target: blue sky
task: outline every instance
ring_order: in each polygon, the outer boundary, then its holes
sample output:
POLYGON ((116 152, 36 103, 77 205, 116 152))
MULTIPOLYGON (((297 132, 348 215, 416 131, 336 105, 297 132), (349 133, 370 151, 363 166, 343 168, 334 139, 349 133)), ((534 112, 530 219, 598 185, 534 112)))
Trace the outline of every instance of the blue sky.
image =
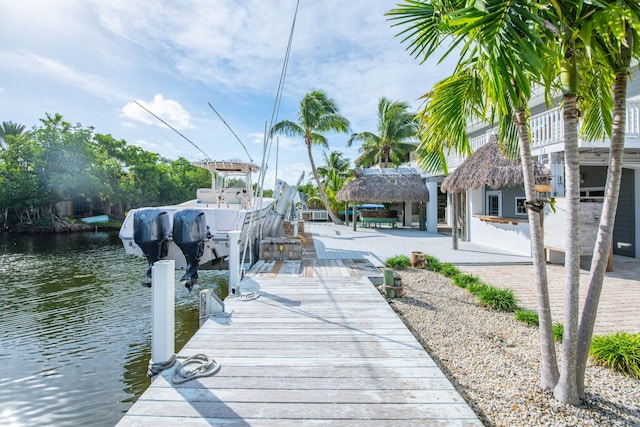
MULTIPOLYGON (((179 130, 214 160, 249 159, 243 148, 207 104, 211 103, 244 143, 254 161, 260 165, 265 124, 269 123, 295 8, 296 0, 186 0, 182 1, 102 0, 0 0, 0 121, 14 121, 30 128, 48 113, 60 113, 70 123, 79 123, 172 159, 181 156, 194 161, 204 157, 198 150, 132 102, 137 100, 179 130)), ((422 65, 408 54, 384 14, 396 5, 397 0, 301 0, 278 119, 296 119, 300 100, 309 90, 322 90, 335 99, 343 115, 349 119, 355 132, 376 130, 378 98, 382 97, 409 102, 416 110, 420 104, 418 98, 452 70, 451 61, 438 65, 435 59, 422 65)), ((304 170, 309 177, 310 166, 303 141, 280 136, 277 163, 278 177, 294 184, 304 170)), ((329 135, 330 150, 339 150, 352 160, 358 156, 357 146, 346 148, 347 135, 329 135)), ((275 181, 276 156, 274 151, 269 158, 266 186, 275 181)), ((322 149, 313 151, 317 164, 323 164, 322 149)))

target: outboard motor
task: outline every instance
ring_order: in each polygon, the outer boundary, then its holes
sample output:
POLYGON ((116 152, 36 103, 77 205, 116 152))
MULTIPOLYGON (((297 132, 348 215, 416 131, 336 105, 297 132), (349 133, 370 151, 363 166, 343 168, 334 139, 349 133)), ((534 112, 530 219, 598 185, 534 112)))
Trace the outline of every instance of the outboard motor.
POLYGON ((207 233, 205 216, 203 211, 198 209, 182 209, 175 212, 173 216, 173 241, 181 250, 185 258, 187 266, 186 271, 181 280, 190 292, 198 277, 197 269, 199 265, 199 261, 204 251, 204 242, 207 233))
POLYGON ((170 233, 170 220, 167 212, 157 208, 145 208, 137 210, 134 214, 134 241, 141 249, 148 261, 148 268, 146 273, 146 277, 151 278, 151 269, 154 263, 167 255, 168 251, 168 240, 170 233))

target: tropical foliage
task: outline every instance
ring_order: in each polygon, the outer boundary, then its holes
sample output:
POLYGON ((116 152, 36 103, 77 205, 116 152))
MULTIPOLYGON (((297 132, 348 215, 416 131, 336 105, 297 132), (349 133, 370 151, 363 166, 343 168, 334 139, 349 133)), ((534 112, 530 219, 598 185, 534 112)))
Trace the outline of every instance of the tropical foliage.
MULTIPOLYGON (((39 125, 26 132, 9 133, 4 123, 6 150, 0 150, 0 212, 3 217, 3 228, 38 227, 48 228, 61 221, 55 208, 57 203, 73 200, 92 200, 102 213, 110 213, 112 206, 120 205, 125 209, 146 205, 150 206, 176 203, 194 197, 196 188, 210 186, 210 175, 206 170, 194 167, 184 158, 171 161, 137 147, 127 145, 125 141, 115 139, 110 135, 96 134, 93 128, 67 123, 60 114, 46 115, 39 125)), ((94 203, 89 203, 85 214, 90 214, 94 203)))
POLYGON ((336 201, 336 194, 344 185, 350 174, 349 168, 350 164, 349 159, 344 158, 343 153, 337 151, 333 151, 328 155, 323 151, 324 164, 317 168, 318 175, 321 177, 321 183, 327 196, 331 210, 335 212, 340 210, 341 203, 336 201))
POLYGON ((378 164, 385 168, 398 165, 409 160, 409 153, 415 150, 415 144, 410 143, 416 138, 418 130, 418 123, 415 118, 415 113, 409 112, 409 103, 398 101, 391 101, 384 97, 379 99, 378 108, 378 124, 376 132, 368 131, 352 134, 347 143, 349 147, 356 141, 362 141, 362 145, 359 150, 360 155, 355 162, 356 166, 365 167, 370 167, 378 164))
POLYGON ((570 201, 566 261, 565 313, 562 346, 562 369, 558 370, 554 347, 541 237, 539 216, 528 209, 539 301, 542 360, 541 388, 554 390, 554 395, 563 403, 578 404, 584 395, 584 371, 602 283, 604 264, 610 245, 620 180, 622 152, 624 145, 624 106, 631 58, 638 55, 639 4, 632 2, 613 2, 558 1, 548 4, 529 1, 502 2, 497 0, 474 2, 407 0, 388 14, 405 28, 401 33, 415 56, 425 61, 450 42, 454 45, 445 53, 460 53, 460 60, 453 75, 439 83, 425 97, 426 102, 421 114, 422 136, 418 163, 431 170, 446 170, 444 155, 450 150, 463 155, 471 154, 465 127, 470 120, 496 122, 505 153, 513 158, 519 149, 524 172, 526 197, 531 204, 536 202, 531 162, 528 102, 534 85, 544 86, 549 101, 558 91, 563 97, 566 198, 570 201), (581 323, 578 318, 579 254, 579 190, 578 119, 581 115, 584 122, 582 132, 590 138, 605 134, 611 135, 612 144, 605 202, 591 272, 589 291, 581 323))
POLYGON ((297 123, 289 120, 283 120, 273 125, 270 131, 270 135, 279 134, 295 137, 301 137, 305 143, 313 175, 319 190, 319 194, 328 213, 334 223, 341 224, 342 222, 331 209, 326 193, 322 185, 313 156, 312 149, 315 144, 328 149, 328 141, 323 133, 332 131, 345 133, 350 129, 350 122, 340 114, 336 102, 321 91, 313 91, 306 94, 301 100, 297 123))

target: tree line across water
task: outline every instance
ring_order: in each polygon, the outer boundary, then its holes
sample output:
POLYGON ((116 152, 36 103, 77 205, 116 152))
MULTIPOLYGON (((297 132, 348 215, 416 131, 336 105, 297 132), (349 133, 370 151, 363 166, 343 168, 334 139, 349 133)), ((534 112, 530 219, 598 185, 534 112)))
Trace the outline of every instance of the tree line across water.
POLYGON ((90 201, 88 210, 83 214, 110 213, 113 206, 120 205, 122 212, 131 207, 150 205, 174 204, 192 198, 197 188, 210 186, 211 179, 208 171, 193 166, 185 159, 170 160, 107 135, 96 133, 93 128, 67 123, 60 114, 46 115, 39 125, 25 131, 24 126, 5 121, 2 126, 2 146, 0 150, 0 216, 4 230, 37 229, 51 229, 64 222, 57 214, 56 203, 82 199, 90 201), (95 213, 91 208, 96 205, 95 213))

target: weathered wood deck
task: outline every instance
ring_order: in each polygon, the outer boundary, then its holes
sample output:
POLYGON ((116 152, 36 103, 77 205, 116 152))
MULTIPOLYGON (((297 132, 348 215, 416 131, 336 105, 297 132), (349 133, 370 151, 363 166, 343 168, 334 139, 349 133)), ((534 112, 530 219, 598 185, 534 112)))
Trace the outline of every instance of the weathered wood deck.
POLYGON ((366 276, 375 272, 373 266, 362 260, 317 260, 310 262, 296 262, 264 263, 255 267, 241 285, 241 292, 258 291, 261 297, 250 302, 234 298, 225 300, 226 311, 230 316, 209 319, 180 352, 179 360, 201 352, 217 360, 222 367, 215 376, 197 379, 181 384, 171 384, 172 369, 161 374, 121 420, 118 426, 215 426, 297 426, 301 425, 376 426, 432 425, 480 426, 479 420, 366 276))

